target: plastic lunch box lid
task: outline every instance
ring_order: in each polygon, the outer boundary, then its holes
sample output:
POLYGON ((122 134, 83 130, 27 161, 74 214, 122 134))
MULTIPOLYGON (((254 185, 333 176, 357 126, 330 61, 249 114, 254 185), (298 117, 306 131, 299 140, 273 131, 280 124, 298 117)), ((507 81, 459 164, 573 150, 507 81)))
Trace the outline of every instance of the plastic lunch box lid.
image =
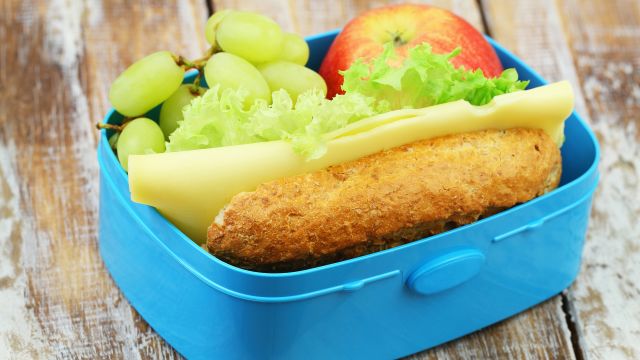
MULTIPOLYGON (((132 208, 155 212, 156 221, 164 222, 168 235, 182 241, 172 241, 171 246, 155 235, 157 242, 189 271, 207 285, 231 296, 245 300, 265 302, 283 302, 300 300, 332 292, 354 290, 368 283, 398 275, 400 270, 389 270, 388 266, 381 265, 379 260, 404 249, 413 247, 422 242, 449 236, 471 226, 477 226, 498 217, 508 216, 524 205, 532 207, 586 183, 590 187, 585 196, 590 196, 597 181, 597 165, 599 157, 599 146, 594 134, 582 119, 574 112, 579 125, 586 131, 590 139, 594 155, 591 165, 581 176, 559 187, 553 191, 523 204, 468 225, 404 245, 356 258, 300 271, 281 273, 268 273, 256 272, 239 268, 222 261, 205 251, 164 218, 152 207, 133 203, 126 197, 132 208), (311 281, 329 276, 341 278, 358 272, 357 281, 327 287, 317 290, 301 292, 287 286, 282 286, 283 281, 288 282, 302 278, 306 281, 311 281), (237 284, 261 280, 265 288, 281 288, 293 291, 284 291, 281 296, 263 296, 264 291, 255 288, 251 291, 231 289, 237 287, 227 284, 237 284), (383 268, 388 271, 380 272, 383 268), (362 273, 369 274, 363 277, 362 273)), ((112 185, 116 186, 112 177, 118 177, 128 183, 127 174, 119 165, 117 158, 108 145, 107 130, 102 130, 98 158, 101 170, 112 185)), ((530 74, 530 79, 539 85, 547 83, 540 75, 488 36, 487 39, 500 55, 501 59, 505 58, 512 61, 522 70, 530 74)), ((340 30, 336 29, 331 31, 310 36, 305 39, 309 42, 324 41, 330 43, 340 30)), ((309 64, 311 68, 318 67, 321 59, 312 55, 309 64)), ((104 122, 109 122, 117 115, 112 108, 105 117, 104 122)), ((134 220, 141 226, 146 227, 143 220, 138 217, 134 220)), ((128 197, 128 188, 122 192, 128 197)), ((188 73, 186 80, 195 75, 188 73)), ((267 291, 273 295, 274 291, 267 291)))

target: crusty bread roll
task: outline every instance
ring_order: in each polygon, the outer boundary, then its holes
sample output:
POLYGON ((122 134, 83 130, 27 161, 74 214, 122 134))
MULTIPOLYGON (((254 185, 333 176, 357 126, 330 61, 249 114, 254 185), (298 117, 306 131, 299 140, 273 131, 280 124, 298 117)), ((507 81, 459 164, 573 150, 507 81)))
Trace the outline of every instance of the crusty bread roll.
POLYGON ((208 230, 207 250, 219 258, 239 267, 260 271, 277 272, 298 270, 355 257, 396 246, 467 224, 538 196, 555 188, 559 183, 561 171, 561 155, 556 145, 543 130, 525 129, 491 130, 447 136, 416 142, 312 173, 289 177, 262 184, 255 191, 237 194, 221 212, 208 230))

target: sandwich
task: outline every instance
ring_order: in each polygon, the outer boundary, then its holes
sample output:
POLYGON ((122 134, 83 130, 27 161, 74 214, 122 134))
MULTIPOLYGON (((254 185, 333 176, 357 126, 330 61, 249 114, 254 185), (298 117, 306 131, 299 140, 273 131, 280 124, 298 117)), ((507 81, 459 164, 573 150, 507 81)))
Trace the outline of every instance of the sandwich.
POLYGON ((258 271, 277 272, 298 270, 347 259, 394 247, 476 221, 550 191, 558 185, 561 173, 561 159, 558 147, 543 130, 516 128, 505 130, 486 130, 445 136, 416 142, 376 153, 359 159, 310 173, 278 179, 259 185, 256 190, 235 195, 210 226, 205 248, 221 259, 237 266, 258 271))
POLYGON ((321 157, 309 159, 297 154, 289 141, 279 140, 194 150, 129 156, 129 177, 132 200, 155 207, 181 230, 215 256, 234 265, 257 271, 294 271, 346 259, 397 246, 463 225, 532 199, 553 189, 558 185, 561 173, 560 147, 563 141, 563 123, 573 109, 573 93, 567 81, 497 96, 488 105, 474 106, 463 100, 432 106, 417 110, 396 110, 355 122, 329 134, 321 157))
POLYGON ((268 272, 294 271, 336 262, 395 247, 477 221, 551 191, 560 183, 564 121, 573 109, 572 87, 565 81, 530 89, 512 68, 491 79, 481 72, 455 67, 451 61, 461 50, 457 49, 447 54, 434 54, 427 43, 410 49, 404 61, 399 62, 391 45, 370 62, 356 61, 343 73, 342 93, 328 100, 325 90, 297 91, 294 98, 286 89, 272 89, 271 100, 257 99, 247 108, 247 92, 242 89, 222 88, 208 79, 209 89, 186 105, 179 127, 169 135, 165 152, 127 156, 131 200, 153 206, 192 240, 219 259, 245 269, 268 272))

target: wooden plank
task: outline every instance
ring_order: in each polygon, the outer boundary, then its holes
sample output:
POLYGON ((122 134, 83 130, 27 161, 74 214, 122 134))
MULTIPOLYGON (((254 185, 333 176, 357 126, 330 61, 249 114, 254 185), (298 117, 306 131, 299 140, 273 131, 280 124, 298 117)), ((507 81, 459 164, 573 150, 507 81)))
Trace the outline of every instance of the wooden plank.
MULTIPOLYGON (((524 313, 484 330, 428 351, 415 355, 415 359, 426 359, 441 358, 448 359, 471 358, 569 359, 574 358, 569 332, 562 309, 562 299, 558 296, 524 313)), ((342 26, 350 19, 366 9, 383 5, 389 1, 343 1, 339 2, 293 1, 276 0, 266 1, 214 0, 212 6, 216 9, 230 8, 261 12, 275 18, 287 31, 293 31, 306 35, 324 31, 342 26)), ((462 16, 479 29, 483 29, 480 11, 475 1, 434 1, 428 2, 451 10, 462 16)))
POLYGON ((640 285, 640 236, 640 185, 640 116, 640 11, 640 4, 636 1, 589 2, 564 0, 531 2, 522 0, 517 2, 485 1, 490 26, 496 38, 515 51, 551 79, 567 78, 581 87, 579 111, 588 115, 600 142, 602 153, 600 169, 601 178, 594 202, 590 226, 584 252, 581 273, 568 294, 570 311, 577 328, 580 349, 584 358, 601 359, 625 358, 640 359, 640 285), (536 20, 534 24, 520 22, 523 14, 536 20))
POLYGON ((573 65, 573 58, 568 48, 561 21, 552 1, 531 2, 523 1, 489 1, 483 1, 483 8, 489 31, 495 39, 515 54, 522 58, 538 72, 549 81, 569 80, 576 94, 576 108, 582 116, 588 115, 575 69, 573 65))
POLYGON ((564 321, 565 316, 562 310, 562 299, 557 296, 548 301, 514 317, 485 329, 462 338, 424 352, 412 356, 408 358, 412 360, 501 359, 574 359, 567 329, 561 325, 564 321))
POLYGON ((0 133, 0 295, 0 358, 178 358, 177 354, 152 331, 128 304, 107 274, 97 250, 98 175, 95 149, 98 135, 93 126, 107 110, 106 94, 110 81, 131 61, 152 51, 166 48, 192 55, 203 50, 202 31, 208 10, 203 1, 153 1, 135 5, 124 2, 95 2, 55 0, 47 2, 4 0, 0 2, 0 133))
MULTIPOLYGON (((390 3, 403 3, 407 1, 395 0, 390 1, 382 0, 369 1, 365 0, 337 1, 326 1, 304 0, 299 1, 289 0, 269 0, 265 1, 255 0, 250 1, 238 0, 210 0, 214 9, 221 9, 225 8, 259 12, 268 15, 278 22, 285 30, 307 35, 326 31, 344 26, 347 21, 367 9, 378 7, 390 3)), ((482 30, 482 20, 476 1, 435 0, 425 2, 444 8, 450 9, 463 17, 478 29, 482 30)), ((414 1, 418 3, 426 1, 414 1)))

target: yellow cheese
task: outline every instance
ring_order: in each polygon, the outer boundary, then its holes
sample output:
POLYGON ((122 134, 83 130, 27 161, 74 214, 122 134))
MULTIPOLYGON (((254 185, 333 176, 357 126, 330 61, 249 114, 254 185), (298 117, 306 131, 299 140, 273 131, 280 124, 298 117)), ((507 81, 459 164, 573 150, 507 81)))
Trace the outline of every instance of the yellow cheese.
POLYGON ((284 177, 317 170, 333 165, 349 161, 387 149, 420 140, 450 134, 490 129, 503 129, 521 127, 543 129, 560 146, 563 140, 564 121, 571 113, 573 106, 573 94, 569 82, 561 82, 529 90, 516 92, 495 97, 491 103, 481 106, 473 106, 463 100, 415 110, 399 110, 359 121, 327 135, 327 153, 320 158, 308 161, 295 154, 289 144, 283 141, 276 141, 190 151, 144 155, 133 155, 129 157, 129 181, 133 201, 153 206, 192 239, 200 244, 205 240, 207 228, 219 212, 233 196, 241 192, 254 190, 259 184, 284 177))

